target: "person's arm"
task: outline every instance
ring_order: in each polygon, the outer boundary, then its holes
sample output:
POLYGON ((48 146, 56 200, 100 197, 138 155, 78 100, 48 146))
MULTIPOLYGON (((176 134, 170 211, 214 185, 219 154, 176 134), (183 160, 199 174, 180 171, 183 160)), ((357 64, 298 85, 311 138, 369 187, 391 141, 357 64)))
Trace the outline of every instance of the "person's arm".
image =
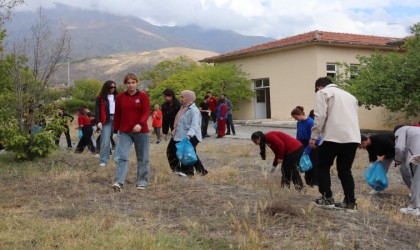
POLYGON ((322 132, 324 128, 327 117, 327 110, 328 108, 327 101, 324 94, 323 95, 322 91, 318 91, 316 94, 314 111, 315 113, 315 118, 314 125, 312 129, 311 139, 316 140, 322 132))
POLYGON ((395 147, 395 161, 396 165, 400 165, 404 159, 404 153, 406 149, 406 128, 402 127, 396 131, 395 138, 396 136, 395 147))
POLYGON ((225 119, 226 114, 227 112, 226 105, 221 105, 221 115, 220 119, 222 120, 225 119))
POLYGON ((141 114, 140 119, 137 123, 142 127, 146 125, 147 125, 147 121, 149 117, 150 111, 150 107, 149 98, 147 94, 145 92, 141 91, 140 93, 142 102, 141 114))
POLYGON ((275 156, 273 162, 273 166, 277 166, 280 159, 280 161, 284 159, 285 150, 285 146, 282 140, 281 140, 276 136, 272 134, 266 134, 265 137, 266 143, 268 143, 271 145, 270 147, 273 152, 275 156))
POLYGON ((200 123, 201 121, 201 116, 198 110, 199 109, 192 109, 191 112, 191 124, 189 129, 187 133, 187 135, 189 138, 190 139, 195 136, 195 131, 200 131, 201 129, 200 123))
POLYGON ((115 102, 114 122, 114 133, 117 133, 119 129, 120 125, 121 115, 121 99, 120 95, 118 95, 115 102))
POLYGON ((78 130, 82 129, 84 122, 83 121, 83 117, 84 116, 80 115, 78 117, 78 127, 75 129, 80 129, 78 130))

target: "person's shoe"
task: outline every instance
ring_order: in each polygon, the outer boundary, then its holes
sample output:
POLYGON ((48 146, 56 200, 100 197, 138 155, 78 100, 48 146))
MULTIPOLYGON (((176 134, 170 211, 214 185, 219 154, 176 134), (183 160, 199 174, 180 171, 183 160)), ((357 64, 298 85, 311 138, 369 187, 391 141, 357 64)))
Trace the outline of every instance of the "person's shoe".
POLYGON ((230 135, 230 133, 226 133, 225 135, 230 135))
POLYGON ((334 200, 331 196, 331 198, 325 198, 323 195, 322 197, 315 199, 315 205, 325 207, 333 208, 335 207, 334 200))
POLYGON ((99 166, 101 167, 105 167, 106 165, 106 163, 100 163, 99 166))
POLYGON ((94 157, 97 158, 101 157, 100 156, 99 154, 95 154, 94 152, 94 157))
POLYGON ((146 185, 142 184, 138 185, 136 185, 136 189, 139 190, 144 190, 146 187, 146 185))
POLYGON ((418 208, 414 208, 413 206, 409 206, 405 208, 401 208, 400 211, 401 213, 406 214, 410 214, 418 216, 420 216, 420 209, 418 208))
POLYGON ((357 204, 355 203, 347 203, 344 202, 340 203, 336 203, 335 206, 336 209, 343 209, 347 211, 354 212, 358 211, 357 210, 357 204))
POLYGON ((159 144, 161 142, 158 140, 157 139, 156 144, 159 144))
POLYGON ((73 150, 73 148, 71 147, 67 147, 67 150, 73 150))
POLYGON ((123 186, 123 185, 118 183, 114 183, 113 186, 112 186, 115 192, 120 192, 122 190, 123 186))
POLYGON ((375 195, 383 193, 381 192, 383 191, 379 191, 373 190, 368 193, 371 195, 375 195))
POLYGON ((181 172, 175 172, 176 174, 182 177, 186 177, 187 175, 185 173, 181 172))
POLYGON ((233 135, 236 135, 236 133, 233 133, 233 135))

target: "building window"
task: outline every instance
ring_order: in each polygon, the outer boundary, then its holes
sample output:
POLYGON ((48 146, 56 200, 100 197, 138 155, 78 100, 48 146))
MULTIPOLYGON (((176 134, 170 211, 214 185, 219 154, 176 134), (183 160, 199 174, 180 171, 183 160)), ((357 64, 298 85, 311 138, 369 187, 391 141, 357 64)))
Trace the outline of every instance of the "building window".
POLYGON ((336 79, 337 75, 337 65, 335 64, 327 63, 326 68, 326 73, 327 77, 329 77, 333 79, 336 79))
POLYGON ((266 88, 270 86, 268 77, 263 79, 256 79, 252 80, 254 81, 254 87, 255 89, 262 88, 266 88))
POLYGON ((350 64, 350 79, 354 79, 358 76, 359 72, 359 65, 357 64, 350 64))

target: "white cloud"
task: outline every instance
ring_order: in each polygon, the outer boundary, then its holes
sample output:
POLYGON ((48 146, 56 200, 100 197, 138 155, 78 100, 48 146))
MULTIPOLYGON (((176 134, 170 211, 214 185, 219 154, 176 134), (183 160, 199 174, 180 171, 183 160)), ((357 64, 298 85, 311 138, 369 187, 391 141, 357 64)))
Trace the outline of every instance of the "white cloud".
POLYGON ((18 9, 25 10, 33 10, 41 5, 45 8, 52 8, 55 1, 71 6, 87 9, 94 9, 120 15, 131 15, 139 17, 158 25, 189 25, 194 24, 205 28, 233 30, 248 35, 263 35, 278 38, 299 34, 317 29, 326 31, 343 32, 384 36, 401 37, 407 35, 409 26, 420 21, 420 0, 350 0, 334 0, 330 1, 320 0, 308 0, 304 1, 288 0, 155 0, 151 1, 139 0, 31 0, 18 9))

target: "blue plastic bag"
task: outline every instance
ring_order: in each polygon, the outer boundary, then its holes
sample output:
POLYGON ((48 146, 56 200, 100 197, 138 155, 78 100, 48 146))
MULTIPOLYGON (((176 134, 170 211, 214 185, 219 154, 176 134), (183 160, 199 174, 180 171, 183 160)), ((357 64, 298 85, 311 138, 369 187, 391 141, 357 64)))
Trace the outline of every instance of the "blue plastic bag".
POLYGON ((190 141, 189 141, 187 136, 185 136, 181 141, 176 144, 177 152, 176 150, 176 155, 179 161, 184 165, 193 165, 197 160, 197 156, 195 152, 194 148, 190 141))
POLYGON ((299 171, 302 172, 307 172, 311 169, 313 168, 312 163, 310 159, 309 154, 304 153, 301 157, 299 163, 299 171))
POLYGON ((83 137, 83 133, 82 130, 78 130, 78 136, 79 140, 83 137))
POLYGON ((375 161, 375 162, 371 164, 367 170, 364 173, 365 178, 369 186, 370 186, 377 191, 381 191, 385 190, 388 186, 388 180, 384 168, 380 162, 375 161))

